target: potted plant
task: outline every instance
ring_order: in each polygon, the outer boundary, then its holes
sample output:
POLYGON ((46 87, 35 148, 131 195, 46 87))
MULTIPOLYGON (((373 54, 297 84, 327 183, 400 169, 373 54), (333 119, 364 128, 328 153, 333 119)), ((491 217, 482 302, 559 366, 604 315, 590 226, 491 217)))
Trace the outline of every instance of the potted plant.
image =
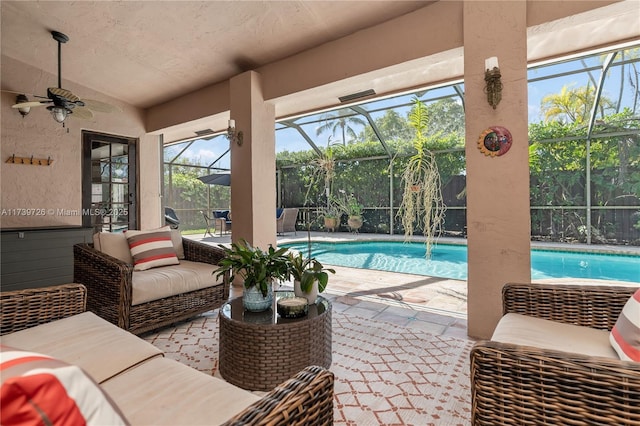
POLYGON ((338 196, 332 198, 333 202, 338 208, 342 212, 348 216, 348 224, 351 230, 356 231, 362 226, 363 222, 362 214, 364 209, 364 207, 353 194, 347 194, 345 190, 340 190, 338 196))
POLYGON ((253 312, 263 311, 271 307, 273 300, 273 285, 275 281, 283 281, 289 278, 289 258, 286 254, 287 248, 276 249, 270 245, 268 250, 264 251, 257 247, 253 247, 244 239, 236 243, 232 243, 230 247, 223 245, 218 245, 226 254, 218 263, 219 269, 213 273, 218 277, 229 274, 232 282, 236 276, 240 276, 244 281, 243 304, 246 309, 253 312))
POLYGON ((340 219, 341 212, 334 203, 330 202, 328 206, 322 209, 322 214, 324 221, 324 226, 327 231, 333 232, 339 227, 340 219))
POLYGON ((316 258, 306 258, 299 252, 296 254, 289 252, 289 260, 290 274, 294 280, 294 294, 299 297, 304 297, 308 300, 309 304, 315 304, 318 294, 324 291, 328 282, 328 272, 335 273, 335 269, 325 268, 316 258))

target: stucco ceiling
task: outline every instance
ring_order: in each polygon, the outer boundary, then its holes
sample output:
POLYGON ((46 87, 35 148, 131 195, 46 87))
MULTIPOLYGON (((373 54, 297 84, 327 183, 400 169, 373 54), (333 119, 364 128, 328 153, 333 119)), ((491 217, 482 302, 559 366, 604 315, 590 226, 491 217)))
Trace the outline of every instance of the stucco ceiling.
MULTIPOLYGON (((247 70, 259 69, 305 51, 352 34, 356 37, 366 33, 368 28, 416 11, 423 16, 432 16, 432 9, 442 5, 435 0, 409 1, 358 0, 214 1, 9 1, 1 0, 1 55, 43 70, 42 78, 13 88, 3 79, 1 89, 29 94, 44 94, 42 89, 56 85, 57 65, 57 43, 51 38, 50 30, 64 32, 71 40, 62 46, 62 66, 63 88, 69 81, 138 108, 160 110, 170 101, 188 102, 190 93, 227 79, 247 70)), ((581 10, 550 21, 544 19, 562 6, 571 9, 571 2, 560 3, 530 0, 527 59, 531 62, 548 60, 624 41, 638 40, 640 0, 613 0, 587 1, 581 10)), ((338 97, 365 89, 374 89, 377 94, 391 94, 461 77, 464 73, 464 48, 460 45, 454 48, 382 68, 294 93, 279 96, 276 100, 276 113, 279 118, 336 106, 338 97)), ((226 115, 192 117, 150 131, 162 131, 168 141, 194 137, 195 131, 210 128, 221 130, 226 126, 226 115)))
POLYGON ((245 71, 264 65, 429 5, 432 1, 122 1, 1 1, 1 44, 2 54, 57 76, 57 45, 50 35, 52 29, 66 34, 71 40, 62 47, 62 77, 140 108, 151 107, 245 71))

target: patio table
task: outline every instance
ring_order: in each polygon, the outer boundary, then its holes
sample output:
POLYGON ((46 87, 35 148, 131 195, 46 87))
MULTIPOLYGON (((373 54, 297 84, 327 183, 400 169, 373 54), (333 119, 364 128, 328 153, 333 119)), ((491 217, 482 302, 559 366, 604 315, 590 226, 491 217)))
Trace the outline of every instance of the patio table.
MULTIPOLYGON (((284 318, 277 314, 276 310, 271 308, 263 312, 253 312, 245 311, 241 296, 224 304, 219 311, 220 340, 219 345, 219 372, 226 381, 242 388, 252 390, 268 391, 310 365, 317 365, 329 368, 332 361, 331 328, 331 303, 319 295, 317 302, 308 306, 308 315, 298 318, 284 318)), ((291 296, 291 292, 275 291, 275 299, 291 296)))

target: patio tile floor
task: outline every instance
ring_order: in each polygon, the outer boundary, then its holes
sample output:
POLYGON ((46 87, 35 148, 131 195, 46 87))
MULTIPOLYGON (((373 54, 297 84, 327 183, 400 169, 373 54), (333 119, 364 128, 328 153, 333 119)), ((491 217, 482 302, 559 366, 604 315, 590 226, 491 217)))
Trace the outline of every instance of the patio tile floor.
MULTIPOLYGON (((467 336, 466 281, 450 279, 335 266, 336 274, 330 277, 329 286, 322 295, 332 302, 334 311, 347 312, 360 317, 375 319, 439 335, 446 335, 462 339, 475 340, 467 336)), ((377 239, 402 240, 402 236, 394 235, 311 232, 313 240, 370 240, 377 239)), ((198 241, 213 245, 230 243, 230 235, 204 237, 200 234, 184 236, 198 241)), ((297 236, 289 234, 283 237, 278 237, 278 242, 306 241, 306 233, 299 231, 297 236)), ((636 247, 606 247, 612 250, 637 254, 640 248, 636 247)), ((232 290, 232 296, 241 295, 242 289, 235 286, 232 290)), ((552 247, 554 244, 532 243, 532 245, 552 247)), ((459 239, 443 239, 447 242, 464 242, 459 239)))
MULTIPOLYGON (((447 312, 434 313, 419 305, 394 305, 385 300, 375 301, 367 297, 338 294, 334 291, 328 289, 321 295, 331 301, 333 310, 354 315, 363 318, 374 319, 437 335, 446 335, 461 339, 474 340, 467 336, 467 323, 466 316, 447 312)), ((234 286, 231 293, 231 297, 236 297, 242 294, 242 288, 234 286)), ((331 279, 330 284, 340 280, 338 271, 331 279)), ((279 289, 287 289, 289 286, 284 286, 279 289)))

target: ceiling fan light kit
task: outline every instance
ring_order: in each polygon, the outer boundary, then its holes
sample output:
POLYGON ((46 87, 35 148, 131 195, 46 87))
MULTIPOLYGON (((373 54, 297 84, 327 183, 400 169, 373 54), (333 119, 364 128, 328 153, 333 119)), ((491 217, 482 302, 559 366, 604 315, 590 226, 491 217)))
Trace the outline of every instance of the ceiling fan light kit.
MULTIPOLYGON (((29 101, 25 94, 18 95, 16 99, 16 104, 11 107, 17 109, 24 118, 30 111, 31 107, 47 105, 47 110, 49 110, 54 120, 58 123, 64 124, 67 117, 72 114, 74 109, 78 108, 78 114, 73 115, 79 118, 89 119, 93 117, 93 113, 78 96, 74 95, 71 91, 62 88, 61 65, 61 45, 69 41, 69 37, 62 33, 57 31, 51 31, 51 35, 58 45, 58 87, 53 87, 47 88, 47 97, 34 95, 35 97, 46 99, 41 101, 29 101)), ((117 109, 102 102, 94 101, 90 102, 96 106, 96 110, 103 112, 110 112, 117 109)))
POLYGON ((67 116, 69 112, 66 108, 54 106, 50 106, 46 108, 51 112, 52 116, 56 122, 61 123, 63 123, 67 116))

